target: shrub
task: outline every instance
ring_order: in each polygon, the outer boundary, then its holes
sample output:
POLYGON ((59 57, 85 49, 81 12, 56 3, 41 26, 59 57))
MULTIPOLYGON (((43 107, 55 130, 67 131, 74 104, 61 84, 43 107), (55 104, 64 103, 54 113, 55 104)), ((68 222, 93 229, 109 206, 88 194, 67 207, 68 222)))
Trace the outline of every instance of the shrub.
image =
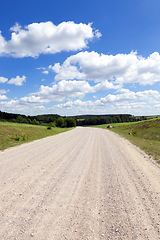
POLYGON ((24 123, 24 118, 23 117, 19 115, 18 117, 17 115, 16 122, 19 123, 24 123))
POLYGON ((16 141, 20 141, 20 136, 17 134, 16 133, 15 139, 16 141))
POLYGON ((59 127, 63 127, 64 123, 64 119, 61 117, 59 117, 56 121, 56 126, 59 127))
POLYGON ((32 120, 31 124, 32 123, 34 125, 39 125, 39 123, 36 119, 32 120))
POLYGON ((50 130, 52 129, 52 123, 51 122, 47 125, 47 129, 50 130))
POLYGON ((137 135, 137 130, 133 130, 132 133, 132 135, 137 135))
POLYGON ((24 134, 22 139, 24 142, 27 138, 25 134, 24 134))
POLYGON ((76 126, 76 122, 74 118, 65 118, 66 126, 67 128, 74 127, 76 126))

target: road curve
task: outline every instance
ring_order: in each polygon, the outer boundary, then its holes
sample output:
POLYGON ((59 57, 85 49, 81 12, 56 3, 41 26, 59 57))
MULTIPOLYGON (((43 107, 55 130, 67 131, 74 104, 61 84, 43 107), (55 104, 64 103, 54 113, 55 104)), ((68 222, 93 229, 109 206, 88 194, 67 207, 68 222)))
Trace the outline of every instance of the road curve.
POLYGON ((71 240, 90 239, 94 240, 105 239, 146 239, 155 240, 160 239, 160 169, 144 155, 141 153, 131 144, 117 135, 107 130, 92 128, 83 128, 79 127, 68 132, 29 143, 0 152, 0 240, 28 240, 32 239, 39 240, 44 240, 53 239, 60 240, 67 239, 71 240))

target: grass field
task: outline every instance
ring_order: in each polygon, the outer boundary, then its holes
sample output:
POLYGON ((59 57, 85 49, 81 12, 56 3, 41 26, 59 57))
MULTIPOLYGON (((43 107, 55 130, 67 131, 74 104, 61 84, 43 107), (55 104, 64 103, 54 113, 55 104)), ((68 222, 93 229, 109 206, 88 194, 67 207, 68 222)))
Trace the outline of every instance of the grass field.
POLYGON ((54 127, 50 130, 47 129, 47 127, 41 126, 31 125, 27 124, 9 123, 0 122, 0 150, 3 150, 7 148, 22 144, 28 142, 43 138, 49 136, 53 135, 70 130, 70 128, 60 128, 54 127))
MULTIPOLYGON (((156 163, 160 163, 160 119, 151 119, 153 120, 148 120, 139 122, 129 123, 122 123, 110 124, 112 125, 112 129, 110 129, 110 130, 115 132, 127 139, 135 145, 146 152, 149 155, 153 156, 153 158, 158 162, 156 163)), ((108 124, 97 126, 95 127, 107 128, 108 124)))

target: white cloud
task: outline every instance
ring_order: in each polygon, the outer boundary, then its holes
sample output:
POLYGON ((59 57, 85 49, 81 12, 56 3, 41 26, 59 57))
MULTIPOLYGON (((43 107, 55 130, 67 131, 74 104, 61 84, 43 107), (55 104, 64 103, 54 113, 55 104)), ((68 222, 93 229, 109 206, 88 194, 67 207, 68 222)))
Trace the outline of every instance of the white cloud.
POLYGON ((2 77, 0 77, 0 83, 4 83, 8 81, 8 78, 2 77))
POLYGON ((103 82, 96 84, 94 88, 95 88, 96 91, 101 90, 114 89, 118 89, 122 87, 121 85, 116 84, 114 85, 113 83, 106 80, 103 81, 103 82))
POLYGON ((158 104, 154 106, 157 108, 160 108, 160 104, 158 104))
POLYGON ((15 25, 16 26, 11 27, 10 30, 16 33, 20 32, 22 28, 17 22, 15 25))
POLYGON ((46 68, 44 67, 38 67, 35 69, 39 70, 43 69, 41 70, 46 70, 46 68))
POLYGON ((3 100, 7 100, 8 99, 6 95, 3 94, 5 94, 9 91, 3 90, 5 89, 0 89, 0 100, 2 101, 3 100))
MULTIPOLYGON (((44 109, 43 104, 46 104, 52 101, 62 101, 66 99, 67 98, 72 98, 83 97, 85 93, 95 92, 94 87, 90 86, 88 82, 84 81, 79 81, 73 80, 75 81, 69 81, 63 80, 55 84, 54 83, 52 87, 42 85, 39 90, 35 93, 32 93, 27 96, 23 97, 18 100, 12 100, 3 102, 0 102, 0 106, 2 110, 6 109, 9 111, 13 110, 18 112, 19 110, 20 112, 31 111, 32 113, 33 108, 40 109, 44 109), (24 107, 25 105, 25 109, 24 111, 24 107)), ((3 99, 0 100, 5 100, 5 98, 3 99)), ((33 110, 33 114, 35 113, 33 110)))
POLYGON ((49 74, 49 71, 46 70, 41 73, 45 74, 49 74))
POLYGON ((42 106, 35 106, 34 109, 44 110, 45 108, 45 107, 41 105, 42 106))
POLYGON ((158 91, 152 90, 147 90, 140 92, 136 92, 136 93, 127 89, 125 89, 125 91, 121 94, 114 95, 110 94, 105 97, 100 99, 95 102, 96 105, 106 105, 110 103, 124 102, 131 101, 144 101, 144 100, 151 103, 153 101, 151 100, 159 99, 160 97, 160 93, 158 91))
POLYGON ((94 101, 88 100, 90 101, 84 101, 75 98, 82 98, 87 93, 93 93, 97 91, 97 85, 99 90, 99 84, 92 86, 86 81, 75 81, 77 80, 69 81, 63 80, 50 87, 48 86, 41 85, 38 91, 34 93, 30 93, 29 95, 19 99, 19 100, 14 101, 21 105, 34 105, 45 104, 49 103, 53 101, 64 101, 67 99, 71 99, 65 103, 59 104, 55 106, 62 108, 71 108, 77 106, 86 107, 90 108, 107 106, 112 104, 116 106, 124 105, 129 104, 131 108, 138 106, 139 102, 144 102, 149 105, 158 104, 160 103, 160 92, 153 90, 148 90, 136 92, 131 91, 127 89, 118 89, 116 94, 109 94, 106 96, 101 98, 94 101))
POLYGON ((92 86, 86 81, 68 80, 70 81, 64 80, 62 80, 57 83, 54 83, 52 87, 41 85, 41 86, 37 92, 29 94, 29 95, 25 97, 20 99, 21 101, 31 103, 48 103, 52 101, 63 101, 66 99, 82 98, 83 97, 88 93, 94 93, 98 90, 102 89, 106 89, 117 88, 112 85, 112 83, 105 82, 102 84, 97 84, 93 86, 92 86))
POLYGON ((157 102, 160 102, 160 94, 158 91, 152 90, 147 90, 140 92, 133 92, 127 89, 125 89, 123 93, 119 94, 114 94, 116 95, 110 94, 103 98, 101 98, 95 101, 85 101, 79 100, 69 101, 65 103, 59 104, 54 107, 58 107, 62 108, 71 107, 78 107, 76 106, 87 107, 107 106, 110 104, 115 104, 116 107, 122 106, 127 108, 128 106, 131 108, 137 108, 145 105, 149 106, 149 104, 152 105, 157 98, 157 102))
POLYGON ((18 76, 16 78, 12 78, 6 83, 11 84, 13 84, 17 86, 19 86, 23 85, 23 82, 26 82, 26 76, 23 75, 22 77, 18 76))
POLYGON ((6 95, 1 95, 0 93, 0 100, 7 100, 8 99, 6 95))
POLYGON ((66 99, 67 98, 71 98, 82 97, 86 94, 84 93, 90 93, 95 91, 94 87, 90 86, 88 82, 84 81, 79 81, 73 80, 75 81, 69 81, 63 80, 55 84, 54 83, 52 87, 41 85, 40 89, 35 93, 32 93, 28 96, 20 99, 20 101, 28 103, 47 103, 51 101, 62 101, 66 99))
POLYGON ((64 79, 66 80, 77 79, 81 79, 81 80, 86 78, 84 73, 78 70, 76 66, 74 66, 71 64, 67 65, 65 62, 61 67, 59 63, 56 63, 52 68, 53 71, 57 73, 57 77, 56 75, 55 80, 60 80, 64 79))
MULTIPOLYGON (((7 100, 5 95, 0 95, 0 107, 2 111, 9 111, 20 112, 28 113, 33 114, 40 114, 41 110, 50 112, 52 111, 64 115, 88 114, 90 113, 94 114, 119 113, 128 113, 138 115, 143 115, 157 114, 160 106, 160 92, 153 90, 148 90, 136 92, 131 91, 127 89, 123 89, 119 90, 114 94, 108 94, 106 97, 98 99, 94 101, 89 100, 87 101, 82 101, 82 99, 75 99, 76 94, 72 93, 72 90, 76 89, 76 87, 80 97, 80 85, 76 86, 76 82, 71 85, 69 83, 73 81, 63 81, 60 85, 56 84, 52 87, 42 86, 41 87, 38 92, 29 95, 18 100, 7 100), (73 96, 72 101, 71 99, 64 103, 63 102, 52 107, 47 108, 42 105, 48 104, 52 101, 61 101, 65 100, 65 96, 73 96)), ((88 90, 86 92, 94 90, 90 85, 88 90)), ((5 94, 5 89, 0 93, 5 94)), ((86 89, 88 87, 86 84, 86 89)))
POLYGON ((6 94, 8 92, 6 90, 2 89, 0 89, 0 94, 6 94))
POLYGON ((138 56, 136 52, 132 52, 129 54, 118 54, 114 56, 112 55, 99 54, 95 52, 89 52, 81 52, 75 55, 73 55, 67 58, 62 65, 56 63, 52 68, 53 71, 57 73, 55 80, 70 79, 76 79, 91 80, 96 82, 100 82, 109 81, 113 84, 122 85, 126 83, 138 83, 142 85, 148 85, 146 84, 152 85, 156 82, 160 82, 160 56, 158 52, 155 52, 147 57, 149 58, 145 58, 138 56))
POLYGON ((0 30, 0 53, 4 52, 5 50, 6 42, 4 38, 1 33, 2 33, 0 30))
POLYGON ((12 100, 14 99, 7 101, 0 101, 0 105, 1 111, 13 112, 22 113, 24 112, 26 115, 27 110, 28 112, 30 107, 25 105, 25 107, 24 109, 24 105, 19 102, 19 100, 12 100))
POLYGON ((81 50, 87 47, 88 41, 93 39, 95 37, 99 38, 101 35, 98 30, 94 31, 90 24, 87 25, 82 23, 77 24, 71 21, 67 22, 63 22, 56 26, 52 22, 48 21, 49 22, 33 23, 28 25, 23 28, 18 24, 17 24, 9 29, 12 31, 11 36, 11 40, 5 41, 4 37, 0 34, 0 55, 4 56, 7 55, 20 58, 25 57, 38 57, 41 53, 45 54, 52 53, 52 54, 63 51, 74 51, 81 50))
POLYGON ((19 103, 24 105, 29 104, 36 104, 43 103, 47 103, 50 101, 47 99, 41 98, 40 96, 36 96, 31 94, 28 96, 24 97, 19 100, 19 103))

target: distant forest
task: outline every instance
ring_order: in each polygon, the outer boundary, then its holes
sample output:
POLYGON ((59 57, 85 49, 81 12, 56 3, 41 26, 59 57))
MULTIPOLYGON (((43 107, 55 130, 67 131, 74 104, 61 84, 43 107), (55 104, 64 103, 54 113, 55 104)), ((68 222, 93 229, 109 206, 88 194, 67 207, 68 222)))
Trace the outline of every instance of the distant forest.
POLYGON ((146 120, 147 118, 143 116, 140 117, 136 117, 129 114, 115 114, 111 115, 88 115, 76 116, 75 119, 76 117, 77 126, 93 125, 110 124, 115 123, 132 122, 140 121, 142 120, 146 120))
POLYGON ((80 126, 108 124, 114 123, 129 122, 133 122, 147 119, 144 117, 136 117, 129 114, 125 114, 101 115, 83 115, 66 117, 55 114, 46 114, 34 116, 29 116, 18 114, 2 112, 0 110, 0 121, 6 122, 5 121, 9 122, 22 123, 38 125, 46 125, 50 124, 50 126, 55 127, 53 126, 62 127, 69 127, 80 126))

